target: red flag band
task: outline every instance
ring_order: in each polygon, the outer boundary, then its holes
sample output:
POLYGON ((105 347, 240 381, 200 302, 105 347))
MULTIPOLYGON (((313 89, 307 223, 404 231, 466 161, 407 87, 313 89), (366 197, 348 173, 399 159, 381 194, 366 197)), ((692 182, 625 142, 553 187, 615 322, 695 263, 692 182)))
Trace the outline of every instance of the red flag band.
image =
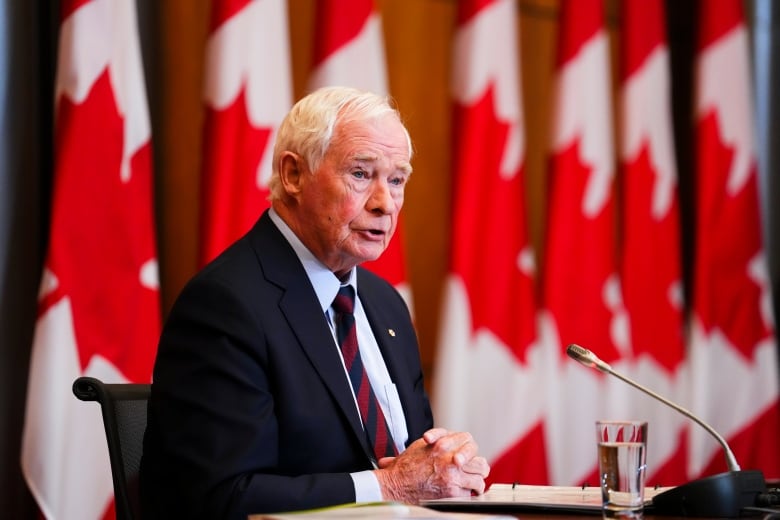
POLYGON ((447 278, 434 393, 435 418, 439 425, 472 432, 492 467, 490 478, 492 482, 518 481, 545 484, 548 479, 545 460, 541 402, 532 402, 522 397, 543 383, 544 371, 536 364, 539 345, 535 345, 534 255, 530 245, 524 206, 525 133, 520 88, 518 40, 513 0, 459 2, 459 20, 453 43, 453 122, 454 206, 450 271, 447 278))
MULTIPOLYGON (((780 447, 777 442, 780 425, 780 408, 778 402, 777 346, 760 221, 752 109, 748 37, 739 0, 718 0, 701 4, 698 53, 696 59, 696 148, 697 152, 695 254, 690 355, 691 371, 691 408, 699 411, 728 441, 742 467, 762 469, 768 478, 780 476, 780 447)), ((689 470, 693 475, 726 469, 715 443, 699 431, 691 431, 689 470)))
POLYGON ((22 451, 22 469, 40 510, 47 518, 87 520, 113 516, 111 474, 100 409, 77 401, 69 391, 74 379, 85 374, 110 382, 149 382, 160 325, 160 311, 153 209, 150 128, 134 3, 108 0, 64 3, 61 23, 56 88, 55 168, 49 245, 39 296, 39 313, 34 337, 22 451))
POLYGON ((289 54, 289 43, 286 0, 243 1, 215 0, 212 5, 211 28, 206 47, 204 94, 205 112, 203 159, 200 264, 205 264, 249 230, 268 205, 268 184, 272 169, 271 162, 276 129, 292 104, 292 79, 289 54))

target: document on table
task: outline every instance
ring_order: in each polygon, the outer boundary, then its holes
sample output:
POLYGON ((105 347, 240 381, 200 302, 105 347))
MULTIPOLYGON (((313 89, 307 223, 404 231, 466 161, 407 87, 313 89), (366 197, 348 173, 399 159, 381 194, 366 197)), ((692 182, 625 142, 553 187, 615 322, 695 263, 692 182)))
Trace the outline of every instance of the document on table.
MULTIPOLYGON (((595 514, 601 512, 602 500, 600 487, 543 486, 511 484, 493 484, 485 494, 463 498, 446 498, 422 501, 422 505, 443 511, 450 510, 468 511, 475 510, 490 510, 506 512, 512 510, 553 510, 595 514)), ((655 495, 671 488, 647 488, 645 492, 645 504, 650 505, 655 495)))

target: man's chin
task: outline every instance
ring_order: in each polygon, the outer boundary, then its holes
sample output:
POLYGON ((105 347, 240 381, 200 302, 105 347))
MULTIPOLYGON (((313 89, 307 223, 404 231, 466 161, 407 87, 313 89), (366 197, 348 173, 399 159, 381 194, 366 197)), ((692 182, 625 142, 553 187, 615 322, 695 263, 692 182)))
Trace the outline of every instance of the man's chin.
POLYGON ((360 255, 361 260, 360 263, 364 263, 371 262, 378 260, 385 251, 387 246, 383 243, 381 246, 373 247, 361 248, 360 255))

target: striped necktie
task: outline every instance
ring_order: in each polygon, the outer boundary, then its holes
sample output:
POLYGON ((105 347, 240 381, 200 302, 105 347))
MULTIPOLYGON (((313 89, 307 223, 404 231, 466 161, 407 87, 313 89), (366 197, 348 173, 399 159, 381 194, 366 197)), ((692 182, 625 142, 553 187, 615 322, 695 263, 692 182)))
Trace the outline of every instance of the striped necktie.
POLYGON ((364 428, 377 460, 382 457, 397 455, 390 431, 381 408, 368 379, 360 354, 357 341, 356 324, 354 316, 354 290, 352 286, 348 285, 340 288, 332 306, 336 312, 334 317, 337 338, 349 377, 357 402, 364 428))

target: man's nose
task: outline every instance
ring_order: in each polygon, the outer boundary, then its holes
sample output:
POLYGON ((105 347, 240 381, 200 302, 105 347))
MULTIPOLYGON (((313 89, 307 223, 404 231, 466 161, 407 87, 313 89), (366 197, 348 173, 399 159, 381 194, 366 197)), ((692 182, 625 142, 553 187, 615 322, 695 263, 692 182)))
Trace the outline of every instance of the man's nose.
POLYGON ((394 212, 396 207, 396 202, 392 196, 389 186, 385 180, 378 180, 373 185, 371 195, 368 202, 370 211, 375 212, 379 212, 383 214, 388 214, 394 212))

